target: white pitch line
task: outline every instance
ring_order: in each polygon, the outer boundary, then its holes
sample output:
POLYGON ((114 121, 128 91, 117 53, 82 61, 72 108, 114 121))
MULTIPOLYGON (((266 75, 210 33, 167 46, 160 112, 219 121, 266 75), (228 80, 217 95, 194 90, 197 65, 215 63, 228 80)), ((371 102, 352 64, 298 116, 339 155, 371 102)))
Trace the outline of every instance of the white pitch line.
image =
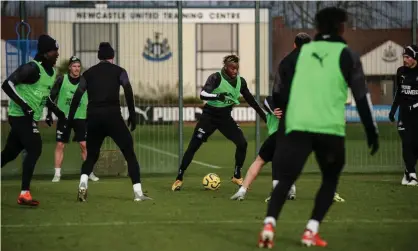
MULTIPOLYGON (((140 225, 176 225, 183 224, 181 225, 202 224, 262 224, 263 220, 215 220, 211 221, 205 220, 193 220, 185 221, 179 220, 181 221, 129 221, 131 222, 124 221, 102 222, 75 222, 53 223, 31 224, 9 224, 1 225, 2 228, 37 228, 60 227, 71 227, 90 226, 94 227, 103 226, 117 226, 140 225)), ((323 223, 333 224, 331 223, 338 224, 418 224, 418 219, 410 219, 406 220, 400 219, 371 220, 365 219, 348 219, 344 220, 324 220, 323 223)), ((290 224, 303 224, 307 221, 297 220, 291 221, 289 220, 280 220, 279 223, 290 224)))
MULTIPOLYGON (((170 156, 176 158, 180 157, 176 154, 171 153, 167 151, 161 150, 160 149, 149 146, 148 146, 141 144, 136 144, 140 147, 149 150, 153 151, 170 156)), ((192 164, 193 163, 203 166, 211 168, 219 169, 222 168, 222 167, 198 161, 192 160, 192 164)))

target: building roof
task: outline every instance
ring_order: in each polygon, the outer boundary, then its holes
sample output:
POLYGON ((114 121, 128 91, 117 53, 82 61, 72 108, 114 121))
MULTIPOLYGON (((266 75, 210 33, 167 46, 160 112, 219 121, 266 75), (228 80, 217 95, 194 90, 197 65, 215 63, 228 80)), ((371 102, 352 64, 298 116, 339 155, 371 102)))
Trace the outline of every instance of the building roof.
POLYGON ((393 41, 389 40, 382 44, 371 51, 366 53, 361 56, 361 60, 363 67, 364 72, 366 76, 380 76, 395 75, 397 70, 399 66, 403 65, 403 59, 402 55, 403 47, 393 41))

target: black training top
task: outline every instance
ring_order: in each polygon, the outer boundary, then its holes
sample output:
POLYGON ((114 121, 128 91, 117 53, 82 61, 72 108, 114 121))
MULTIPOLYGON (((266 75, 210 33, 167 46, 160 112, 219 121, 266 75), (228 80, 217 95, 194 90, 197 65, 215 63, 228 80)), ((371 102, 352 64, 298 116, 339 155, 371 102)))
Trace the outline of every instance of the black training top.
POLYGON ((88 97, 88 107, 87 112, 88 116, 99 113, 103 113, 111 115, 120 114, 120 99, 119 95, 121 85, 124 89, 125 95, 130 115, 131 116, 135 116, 135 111, 133 93, 128 75, 125 69, 121 67, 106 61, 103 61, 90 68, 82 74, 78 88, 74 95, 69 114, 68 119, 72 120, 77 109, 82 96, 85 91, 87 91, 88 97))
MULTIPOLYGON (((396 87, 395 97, 392 106, 395 110, 398 106, 411 106, 418 103, 418 65, 412 69, 404 66, 397 68, 396 82, 397 88, 396 87)), ((418 106, 415 108, 418 109, 418 106)))

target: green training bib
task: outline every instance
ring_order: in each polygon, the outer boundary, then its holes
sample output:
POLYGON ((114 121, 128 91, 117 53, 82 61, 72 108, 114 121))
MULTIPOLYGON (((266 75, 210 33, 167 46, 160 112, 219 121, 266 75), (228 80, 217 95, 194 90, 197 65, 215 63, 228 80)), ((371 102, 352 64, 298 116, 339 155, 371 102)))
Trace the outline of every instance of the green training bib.
MULTIPOLYGON (((58 100, 57 105, 60 110, 64 112, 65 116, 68 117, 69 112, 71 104, 74 94, 78 87, 78 83, 77 85, 72 84, 69 79, 67 74, 66 73, 63 77, 63 81, 61 87, 58 97, 58 100)), ((86 118, 88 99, 87 93, 84 93, 81 100, 78 108, 75 114, 74 118, 77 119, 86 119, 86 118)))
POLYGON ((240 104, 239 100, 241 87, 241 79, 239 75, 237 77, 237 81, 235 89, 222 75, 220 71, 219 73, 221 77, 221 82, 219 86, 214 90, 213 90, 212 94, 214 94, 227 93, 228 95, 225 100, 226 101, 215 100, 211 100, 206 103, 209 105, 215 107, 226 107, 231 106, 235 104, 240 104))
MULTIPOLYGON (((55 69, 53 75, 51 76, 48 75, 43 67, 40 62, 33 60, 33 62, 38 66, 40 77, 36 83, 32 84, 28 84, 20 83, 15 86, 15 89, 17 93, 31 108, 34 112, 33 120, 39 121, 43 115, 43 111, 45 106, 55 79, 56 74, 55 69)), ((8 116, 13 116, 20 117, 25 115, 21 107, 12 100, 10 100, 8 112, 8 116)))
POLYGON ((314 41, 302 47, 296 66, 295 73, 292 83, 286 117, 286 134, 295 131, 299 131, 328 134, 340 136, 345 136, 345 105, 347 98, 348 87, 340 68, 340 54, 347 45, 343 43, 322 41, 314 41))
POLYGON ((279 119, 273 114, 269 113, 268 112, 266 116, 267 118, 267 123, 266 123, 268 131, 268 134, 271 135, 277 131, 278 129, 279 123, 279 119))

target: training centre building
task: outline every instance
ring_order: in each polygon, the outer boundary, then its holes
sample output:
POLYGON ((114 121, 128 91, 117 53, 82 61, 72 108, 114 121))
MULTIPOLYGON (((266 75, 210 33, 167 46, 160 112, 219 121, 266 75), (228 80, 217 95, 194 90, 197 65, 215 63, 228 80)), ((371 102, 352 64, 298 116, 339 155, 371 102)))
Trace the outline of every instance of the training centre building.
MULTIPOLYGON (((60 45, 60 60, 64 60, 73 55, 80 57, 84 65, 88 67, 98 62, 97 55, 97 49, 100 41, 109 41, 115 49, 116 55, 116 63, 125 68, 129 74, 135 93, 140 94, 146 92, 150 95, 156 95, 176 90, 178 85, 179 48, 178 39, 178 21, 176 8, 108 8, 99 6, 95 8, 71 8, 51 7, 47 8, 46 21, 46 27, 48 34, 57 39, 60 45)), ((255 10, 242 8, 233 9, 227 8, 183 8, 182 42, 184 97, 197 97, 208 76, 212 73, 221 69, 223 57, 228 54, 236 54, 241 57, 240 72, 247 81, 251 91, 255 92, 256 67, 255 10)), ((260 9, 260 95, 267 95, 269 91, 270 54, 269 9, 260 9)))
MULTIPOLYGON (((60 45, 60 63, 74 55, 81 57, 84 65, 88 67, 98 62, 97 55, 98 44, 102 41, 110 41, 116 50, 116 63, 127 69, 136 94, 141 96, 177 94, 178 74, 178 36, 177 9, 169 8, 162 9, 126 8, 72 8, 48 7, 46 17, 28 18, 28 22, 32 28, 31 39, 36 39, 41 33, 48 33, 57 39, 60 45)), ((183 61, 184 97, 198 97, 201 87, 209 74, 220 69, 223 55, 235 53, 241 57, 240 71, 247 81, 251 92, 255 94, 255 73, 256 69, 255 46, 255 10, 243 8, 184 8, 183 13, 183 61)), ((366 83, 371 94, 375 114, 377 121, 388 121, 388 115, 393 97, 393 87, 397 68, 402 65, 402 48, 412 41, 411 29, 359 29, 348 27, 344 35, 350 48, 360 55, 366 77, 366 83)), ((316 33, 313 29, 295 29, 286 26, 283 17, 269 18, 270 14, 268 9, 261 9, 260 22, 260 95, 266 95, 269 91, 269 75, 274 75, 279 62, 291 51, 295 35, 300 32, 306 32, 312 36, 316 33)), ((169 123, 178 120, 178 107, 161 101, 156 105, 147 105, 145 101, 137 103, 136 110, 140 119, 147 123, 169 123)), ((244 105, 233 109, 232 116, 239 122, 254 121, 257 115, 251 107, 244 105)), ((189 105, 185 99, 184 121, 195 121, 200 117, 202 104, 189 105)), ((348 122, 359 122, 359 118, 350 95, 347 101, 346 118, 348 122)), ((16 39, 14 30, 2 30, 2 44, 3 52, 7 40, 16 39)), ((7 121, 7 96, 2 92, 1 121, 7 121)), ((2 17, 2 26, 13 27, 20 20, 16 17, 2 17)), ((6 57, 2 52, 2 77, 6 77, 6 57)), ((127 119, 128 113, 126 107, 122 107, 123 116, 127 119)))

